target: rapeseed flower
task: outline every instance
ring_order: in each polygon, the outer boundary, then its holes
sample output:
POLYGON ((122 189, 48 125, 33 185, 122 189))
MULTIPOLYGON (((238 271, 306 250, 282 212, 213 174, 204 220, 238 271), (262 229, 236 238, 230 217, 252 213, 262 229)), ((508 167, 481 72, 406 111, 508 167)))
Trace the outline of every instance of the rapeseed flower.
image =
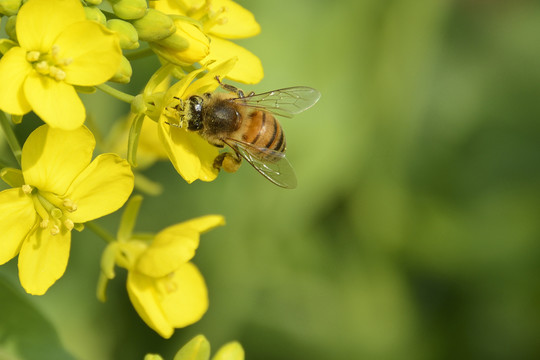
POLYGON ((204 67, 188 74, 168 89, 164 97, 161 115, 158 121, 158 134, 171 162, 179 174, 189 183, 199 179, 205 181, 213 181, 217 176, 219 171, 214 166, 214 161, 219 153, 218 148, 210 144, 197 133, 188 130, 182 120, 182 114, 175 113, 174 105, 184 101, 194 94, 201 94, 214 91, 219 85, 215 78, 216 76, 225 77, 235 65, 236 57, 230 60, 217 65, 198 80, 194 81, 197 76, 206 69, 204 67))
POLYGON ((3 235, 0 244, 0 264, 4 264, 18 254, 19 279, 24 289, 30 294, 43 295, 53 283, 63 275, 68 262, 71 240, 71 230, 79 224, 104 216, 117 210, 125 203, 133 189, 133 175, 129 164, 114 154, 102 154, 91 161, 95 143, 93 134, 84 126, 72 131, 67 131, 43 125, 30 134, 22 149, 22 171, 16 184, 10 183, 14 188, 0 192, 0 228, 3 235))
POLYGON ((224 225, 224 217, 217 215, 207 215, 168 227, 157 234, 150 241, 133 236, 128 239, 121 239, 110 244, 104 253, 102 264, 103 273, 109 279, 114 277, 113 267, 114 263, 128 270, 127 289, 129 297, 138 314, 148 326, 165 338, 171 337, 175 328, 185 327, 198 321, 208 309, 208 299, 207 288, 203 277, 195 265, 189 261, 194 257, 199 241, 200 234, 220 225, 224 225))
POLYGON ((114 75, 120 64, 122 56, 117 35, 99 23, 86 19, 83 7, 79 0, 28 0, 19 10, 16 22, 16 30, 18 45, 11 48, 0 60, 0 109, 11 114, 23 115, 32 110, 50 126, 67 130, 72 130, 82 125, 85 119, 85 108, 76 91, 75 86, 94 86, 104 83, 114 75))
POLYGON ((214 61, 216 64, 237 56, 238 62, 234 69, 228 74, 228 78, 244 83, 253 84, 260 82, 264 76, 262 64, 258 57, 246 49, 229 40, 252 37, 260 33, 260 26, 255 19, 252 13, 233 1, 227 0, 156 0, 150 2, 150 6, 166 14, 186 16, 201 22, 203 31, 210 39, 210 54, 199 62, 208 63, 214 61))

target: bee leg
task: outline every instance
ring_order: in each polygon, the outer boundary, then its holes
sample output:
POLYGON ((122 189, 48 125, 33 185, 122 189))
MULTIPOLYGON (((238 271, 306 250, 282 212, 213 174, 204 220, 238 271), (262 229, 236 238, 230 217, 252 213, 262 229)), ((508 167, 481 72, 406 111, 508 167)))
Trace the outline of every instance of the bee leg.
POLYGON ((230 92, 236 93, 240 99, 245 97, 244 92, 240 89, 239 89, 232 85, 223 83, 220 79, 219 76, 216 76, 215 78, 218 82, 222 88, 230 92))
POLYGON ((232 154, 228 152, 225 152, 220 154, 215 158, 213 166, 218 170, 222 168, 227 172, 232 173, 236 172, 240 166, 241 162, 241 158, 236 155, 237 154, 232 154))

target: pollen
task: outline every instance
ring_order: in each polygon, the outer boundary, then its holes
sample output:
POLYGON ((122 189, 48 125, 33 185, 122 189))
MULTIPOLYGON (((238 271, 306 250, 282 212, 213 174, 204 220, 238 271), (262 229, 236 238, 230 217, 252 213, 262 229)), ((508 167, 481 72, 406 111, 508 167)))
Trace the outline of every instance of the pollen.
POLYGON ((24 194, 25 193, 26 195, 30 195, 32 193, 33 189, 34 188, 30 185, 26 184, 23 184, 21 188, 24 194))
POLYGON ((50 69, 49 64, 45 61, 39 61, 35 66, 36 71, 39 73, 43 75, 48 75, 50 71, 50 69))
POLYGON ((63 202, 63 206, 68 210, 66 211, 73 212, 77 210, 77 204, 70 199, 65 199, 63 202))
POLYGON ((39 225, 42 229, 46 229, 48 227, 49 223, 49 219, 43 219, 40 223, 40 225, 39 225))
POLYGON ((74 228, 74 224, 72 220, 70 219, 66 219, 64 222, 64 226, 70 231, 74 228))
POLYGON ((26 55, 26 60, 30 62, 34 62, 38 61, 41 55, 40 52, 36 51, 28 51, 26 55))
POLYGON ((59 232, 60 234, 60 229, 58 225, 53 225, 50 229, 50 234, 53 235, 53 236, 58 234, 59 232))

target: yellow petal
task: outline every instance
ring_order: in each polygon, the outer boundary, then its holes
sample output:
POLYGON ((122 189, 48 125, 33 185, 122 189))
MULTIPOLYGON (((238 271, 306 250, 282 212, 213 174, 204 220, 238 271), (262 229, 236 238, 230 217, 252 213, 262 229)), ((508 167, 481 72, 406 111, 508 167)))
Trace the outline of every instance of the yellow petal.
POLYGON ((57 81, 47 76, 43 76, 34 71, 27 78, 24 85, 24 92, 28 101, 31 105, 34 112, 52 127, 68 130, 72 130, 81 126, 86 118, 85 109, 73 86, 61 81, 57 81))
POLYGON ((0 214, 4 214, 0 218, 0 228, 2 232, 2 237, 0 241, 0 265, 5 263, 17 255, 24 240, 34 225, 36 220, 36 214, 31 197, 23 193, 20 188, 14 188, 0 192, 0 214))
POLYGON ((212 92, 220 85, 216 80, 216 76, 218 76, 222 79, 229 74, 239 60, 236 56, 231 58, 211 65, 209 70, 206 74, 196 81, 191 84, 185 91, 185 99, 191 95, 196 94, 202 94, 208 92, 212 92))
POLYGON ((209 33, 221 37, 230 39, 245 38, 254 36, 260 33, 261 28, 255 19, 252 13, 233 1, 227 0, 212 0, 212 9, 215 11, 222 8, 227 10, 217 18, 226 20, 211 27, 209 33))
POLYGON ((89 21, 82 21, 71 25, 61 33, 54 43, 60 49, 59 58, 72 59, 72 62, 64 68, 66 75, 65 83, 84 86, 91 86, 100 84, 109 80, 116 72, 120 65, 122 54, 119 44, 118 36, 97 22, 89 21))
POLYGON ((154 277, 161 277, 176 270, 178 267, 192 259, 199 244, 199 235, 211 229, 225 224, 224 218, 219 215, 208 215, 186 221, 166 228, 158 233, 149 247, 138 260, 137 265, 137 270, 146 275, 154 277))
MULTIPOLYGON (((232 70, 228 73, 227 77, 236 81, 248 84, 255 84, 261 81, 264 76, 263 66, 259 58, 246 49, 232 42, 211 35, 210 51, 210 55, 202 62, 214 60, 219 63, 220 62, 229 59, 234 56, 238 57, 238 61, 232 70)), ((214 65, 210 64, 208 67, 212 69, 214 65)))
POLYGON ((162 231, 170 229, 170 231, 173 231, 178 234, 188 230, 195 231, 199 233, 203 233, 208 231, 216 227, 225 225, 225 220, 223 216, 219 215, 207 215, 203 216, 189 220, 173 226, 162 231))
POLYGON ((204 279, 196 266, 191 263, 185 263, 170 276, 165 278, 166 284, 164 284, 169 290, 161 300, 163 310, 167 317, 170 324, 176 328, 185 327, 198 321, 208 309, 208 297, 207 288, 204 279))
POLYGON ((35 230, 24 242, 20 251, 18 265, 20 282, 24 289, 29 293, 35 295, 41 295, 45 293, 51 285, 63 275, 67 266, 69 256, 71 239, 71 232, 64 229, 59 233, 55 235, 51 235, 50 228, 44 229, 37 226, 35 230))
POLYGON ((206 181, 212 181, 217 177, 218 173, 217 169, 214 169, 213 164, 214 160, 219 153, 217 148, 211 145, 196 133, 183 130, 164 123, 160 118, 159 129, 160 139, 164 145, 170 160, 178 173, 189 183, 199 179, 206 181))
POLYGON ((234 341, 226 344, 222 346, 214 356, 211 360, 244 360, 245 354, 243 349, 240 343, 234 341))
POLYGON ((77 223, 81 223, 95 219, 111 213, 120 208, 127 200, 133 189, 134 183, 134 177, 130 166, 127 161, 114 154, 102 154, 95 158, 92 162, 73 182, 66 193, 66 197, 77 203, 77 210, 70 214, 71 220, 77 223))
POLYGON ((33 50, 45 53, 49 52, 54 41, 59 34, 67 27, 71 24, 86 19, 83 7, 79 0, 30 0, 22 6, 17 16, 16 29, 18 40, 22 47, 28 50, 33 50))
POLYGON ((22 152, 22 169, 25 182, 44 191, 49 191, 59 195, 63 195, 77 175, 90 164, 95 142, 93 135, 85 126, 72 131, 56 129, 43 125, 32 132, 25 142, 22 152))
MULTIPOLYGON (((188 1, 166 0, 149 0, 149 6, 154 9, 158 10, 166 14, 181 15, 187 15, 187 11, 193 1, 188 1)), ((197 8, 204 4, 204 0, 197 0, 198 5, 197 8)))
POLYGON ((14 47, 7 52, 0 60, 0 82, 3 86, 0 86, 0 109, 10 114, 23 115, 31 110, 31 106, 26 99, 24 92, 24 83, 27 77, 34 70, 26 58, 26 51, 19 47, 14 47))
POLYGON ((161 295, 155 287, 156 283, 154 279, 130 270, 127 280, 127 287, 128 295, 135 309, 143 321, 151 328, 165 338, 170 338, 174 332, 174 328, 169 322, 163 311, 160 302, 161 295))
POLYGON ((173 272, 183 264, 192 259, 199 244, 199 232, 191 231, 176 232, 173 226, 162 231, 157 235, 152 243, 144 253, 139 258, 136 265, 136 271, 155 278, 162 277, 173 272))

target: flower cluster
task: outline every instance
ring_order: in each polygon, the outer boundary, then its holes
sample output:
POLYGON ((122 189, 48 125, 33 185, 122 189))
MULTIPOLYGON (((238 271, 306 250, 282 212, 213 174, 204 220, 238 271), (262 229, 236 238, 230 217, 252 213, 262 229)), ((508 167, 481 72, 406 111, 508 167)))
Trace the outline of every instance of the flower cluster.
MULTIPOLYGON (((0 0, 0 13, 7 37, 0 39, 0 124, 12 154, 12 164, 1 163, 0 177, 9 186, 0 192, 0 209, 4 215, 0 220, 0 265, 17 258, 20 283, 28 294, 42 295, 62 277, 68 265, 73 230, 90 230, 107 242, 102 258, 97 297, 104 302, 107 283, 114 278, 117 267, 127 270, 127 293, 135 309, 145 323, 163 337, 169 338, 176 328, 185 327, 199 320, 208 309, 208 291, 202 274, 191 261, 198 246, 200 234, 225 223, 221 215, 202 216, 170 226, 152 235, 133 233, 142 196, 132 194, 135 187, 148 193, 155 193, 135 168, 138 163, 143 167, 159 159, 169 159, 176 170, 189 183, 197 180, 210 181, 216 178, 217 172, 213 165, 219 151, 195 133, 170 125, 171 111, 192 95, 213 92, 219 85, 215 78, 226 78, 248 84, 258 83, 263 77, 262 61, 250 51, 236 44, 234 40, 258 35, 260 27, 251 12, 231 0, 46 0, 0 0), (92 126, 85 122, 91 111, 78 94, 93 94, 97 89, 131 105, 131 112, 112 126, 111 135, 99 148, 108 152, 95 155, 96 142, 92 126), (123 93, 110 83, 129 83, 134 76, 131 60, 148 56, 155 56, 162 66, 152 70, 153 74, 140 95, 123 93), (93 221, 125 206, 116 238, 93 221), (21 136, 32 123, 23 122, 24 130, 17 131, 25 116, 32 113, 44 123, 33 127, 21 147, 21 136)), ((243 359, 243 350, 235 343, 219 351, 214 359, 243 359)), ((199 337, 193 340, 200 345, 207 340, 199 337)))

